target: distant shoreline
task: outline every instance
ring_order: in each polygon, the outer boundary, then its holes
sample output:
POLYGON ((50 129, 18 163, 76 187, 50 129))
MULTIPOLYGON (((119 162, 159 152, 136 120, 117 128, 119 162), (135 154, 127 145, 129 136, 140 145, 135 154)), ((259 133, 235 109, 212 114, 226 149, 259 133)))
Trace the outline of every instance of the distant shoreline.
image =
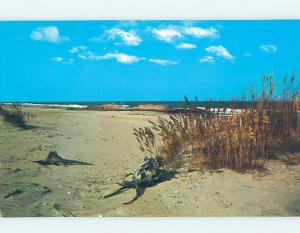
MULTIPOLYGON (((175 113, 179 113, 189 109, 189 106, 184 106, 182 101, 182 105, 177 107, 175 106, 170 106, 166 104, 159 104, 148 103, 140 104, 135 106, 131 106, 122 104, 111 103, 107 104, 85 105, 75 104, 57 104, 27 103, 19 103, 23 107, 28 107, 50 109, 61 109, 79 111, 113 111, 120 112, 118 111, 146 112, 144 111, 166 113, 170 114, 175 113)), ((218 109, 220 109, 223 107, 212 107, 211 105, 210 110, 213 112, 218 112, 218 109)), ((200 112, 206 108, 201 106, 197 105, 196 110, 200 112)), ((230 114, 231 108, 227 107, 225 115, 230 114)), ((8 106, 14 103, 1 103, 8 106)), ((240 112, 242 110, 235 108, 236 111, 240 112)))
MULTIPOLYGON (((21 106, 26 107, 59 108, 71 110, 85 110, 108 111, 159 111, 163 112, 174 111, 179 111, 185 109, 189 107, 189 105, 194 106, 199 109, 202 109, 206 107, 213 108, 223 108, 224 106, 227 108, 232 108, 233 104, 235 109, 242 109, 250 106, 254 103, 250 101, 240 101, 189 101, 187 106, 187 102, 183 101, 105 101, 75 102, 18 102, 21 106)), ((10 105, 16 102, 0 102, 0 104, 6 105, 10 105)))

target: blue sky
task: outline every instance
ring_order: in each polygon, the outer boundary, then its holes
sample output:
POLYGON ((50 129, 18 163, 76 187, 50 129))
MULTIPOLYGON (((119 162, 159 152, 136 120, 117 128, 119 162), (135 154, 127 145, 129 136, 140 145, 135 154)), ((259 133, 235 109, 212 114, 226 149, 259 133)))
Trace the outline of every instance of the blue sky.
POLYGON ((276 21, 234 21, 40 21, 0 22, 0 101, 139 101, 182 100, 184 95, 193 98, 196 94, 201 101, 209 98, 218 99, 229 99, 233 95, 238 96, 242 94, 249 85, 259 85, 262 75, 268 75, 272 74, 277 77, 294 73, 296 77, 300 77, 300 21, 294 20, 276 21))

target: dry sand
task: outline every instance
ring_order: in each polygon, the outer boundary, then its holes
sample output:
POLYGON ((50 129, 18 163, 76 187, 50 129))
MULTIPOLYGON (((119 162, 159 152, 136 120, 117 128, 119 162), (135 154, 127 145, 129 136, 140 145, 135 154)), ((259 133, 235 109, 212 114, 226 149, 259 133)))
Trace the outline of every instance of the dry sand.
POLYGON ((143 159, 143 154, 139 151, 137 143, 132 133, 132 128, 146 125, 148 119, 155 119, 155 112, 118 112, 74 111, 57 109, 25 108, 25 111, 33 112, 36 116, 30 122, 35 128, 28 130, 22 130, 12 126, 0 120, 0 208, 2 216, 133 216, 291 216, 300 215, 300 165, 288 166, 279 161, 272 161, 267 164, 270 174, 266 175, 256 174, 239 174, 235 172, 226 170, 220 173, 202 173, 198 172, 180 173, 173 179, 146 190, 145 194, 129 206, 121 203, 131 200, 135 195, 135 191, 131 190, 107 199, 103 199, 104 195, 108 194, 119 187, 115 183, 120 181, 124 175, 134 170, 143 159), (50 149, 55 149, 63 157, 67 159, 75 159, 92 163, 92 166, 54 166, 44 167, 31 161, 46 158, 50 149), (11 197, 6 195, 15 192, 11 197))

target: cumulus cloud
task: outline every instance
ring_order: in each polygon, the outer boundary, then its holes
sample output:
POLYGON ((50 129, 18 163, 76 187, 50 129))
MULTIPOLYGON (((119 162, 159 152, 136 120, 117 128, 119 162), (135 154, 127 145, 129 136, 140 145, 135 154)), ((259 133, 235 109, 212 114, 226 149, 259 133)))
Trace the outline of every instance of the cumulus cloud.
POLYGON ((199 59, 199 62, 202 63, 214 63, 215 61, 213 57, 209 55, 204 57, 203 57, 199 59))
POLYGON ((169 42, 173 42, 174 40, 174 39, 182 37, 182 34, 178 31, 174 29, 170 28, 166 28, 168 29, 154 29, 150 30, 153 32, 157 39, 158 39, 162 41, 169 42))
POLYGON ((72 48, 68 51, 73 54, 78 53, 81 51, 83 51, 89 48, 86 46, 77 46, 72 48))
POLYGON ((113 59, 113 58, 117 60, 117 61, 121 63, 128 64, 135 63, 143 59, 144 58, 140 58, 136 56, 124 54, 125 53, 108 53, 103 56, 103 59, 113 59))
POLYGON ((125 64, 129 64, 138 62, 139 61, 144 59, 145 58, 140 58, 136 56, 126 54, 122 53, 107 53, 103 55, 97 55, 91 52, 90 52, 83 54, 79 54, 79 56, 78 57, 84 60, 105 60, 114 59, 118 62, 125 64))
POLYGON ((275 53, 277 51, 277 47, 275 45, 271 44, 264 44, 260 46, 260 49, 265 52, 270 53, 275 53))
POLYGON ((113 29, 106 30, 106 34, 108 34, 108 39, 112 40, 119 39, 125 44, 128 45, 135 46, 139 45, 142 41, 140 37, 133 31, 129 31, 129 32, 116 28, 111 28, 113 29))
POLYGON ((73 64, 74 60, 75 59, 69 58, 70 59, 65 59, 61 57, 53 57, 51 60, 58 63, 69 64, 73 64))
POLYGON ((31 32, 31 36, 30 34, 31 39, 38 41, 45 41, 53 43, 57 43, 69 41, 69 38, 65 36, 61 36, 59 31, 57 27, 51 26, 47 26, 49 27, 40 27, 31 32))
POLYGON ((217 38, 218 36, 218 30, 215 28, 210 27, 210 28, 192 27, 184 27, 183 30, 184 34, 192 36, 200 39, 205 38, 217 38))
POLYGON ((50 60, 57 62, 59 62, 63 61, 63 58, 62 57, 54 57, 50 60))
POLYGON ((176 48, 181 49, 194 49, 198 47, 194 44, 188 43, 180 43, 180 44, 176 46, 176 48))
MULTIPOLYGON (((218 38, 219 34, 218 29, 212 27, 208 28, 195 27, 187 26, 174 26, 170 26, 165 28, 159 29, 152 29, 151 32, 155 35, 157 39, 167 42, 173 42, 177 39, 189 37, 193 37, 198 39, 211 38, 218 38)), ((185 44, 189 44, 187 43, 182 43, 185 44)))
POLYGON ((108 60, 112 59, 115 60, 120 63, 125 64, 131 64, 136 63, 142 61, 146 61, 160 65, 164 66, 171 65, 175 65, 179 63, 178 61, 167 60, 159 59, 150 59, 143 57, 138 57, 133 55, 129 55, 124 53, 114 52, 110 52, 103 55, 98 55, 90 51, 82 51, 82 52, 78 54, 78 57, 83 60, 92 61, 108 60))
POLYGON ((179 63, 178 61, 167 60, 157 59, 148 59, 149 62, 150 60, 150 62, 165 66, 168 65, 175 65, 179 63))
POLYGON ((215 55, 219 57, 220 57, 230 60, 234 60, 234 56, 230 54, 228 50, 224 47, 220 45, 218 46, 211 46, 207 48, 206 49, 207 52, 215 55))

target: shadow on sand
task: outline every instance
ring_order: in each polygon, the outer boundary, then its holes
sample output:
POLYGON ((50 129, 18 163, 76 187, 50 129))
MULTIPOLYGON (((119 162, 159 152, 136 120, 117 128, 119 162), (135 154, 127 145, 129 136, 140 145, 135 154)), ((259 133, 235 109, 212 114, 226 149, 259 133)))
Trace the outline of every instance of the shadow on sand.
POLYGON ((104 198, 108 198, 122 193, 130 189, 135 189, 136 191, 136 195, 131 201, 123 203, 124 204, 130 204, 137 200, 138 199, 144 194, 146 189, 157 185, 160 183, 168 181, 174 178, 176 178, 176 174, 179 172, 172 171, 168 171, 162 175, 157 179, 154 181, 145 182, 140 184, 139 183, 139 188, 136 188, 136 186, 134 182, 132 181, 129 182, 127 181, 121 184, 119 182, 118 184, 123 187, 120 187, 119 189, 108 195, 104 196, 104 198))
POLYGON ((34 162, 44 166, 53 165, 58 166, 62 165, 66 166, 71 165, 93 165, 90 163, 84 162, 76 160, 72 160, 64 159, 60 156, 58 155, 56 151, 50 151, 46 159, 44 160, 37 160, 32 162, 34 162))

